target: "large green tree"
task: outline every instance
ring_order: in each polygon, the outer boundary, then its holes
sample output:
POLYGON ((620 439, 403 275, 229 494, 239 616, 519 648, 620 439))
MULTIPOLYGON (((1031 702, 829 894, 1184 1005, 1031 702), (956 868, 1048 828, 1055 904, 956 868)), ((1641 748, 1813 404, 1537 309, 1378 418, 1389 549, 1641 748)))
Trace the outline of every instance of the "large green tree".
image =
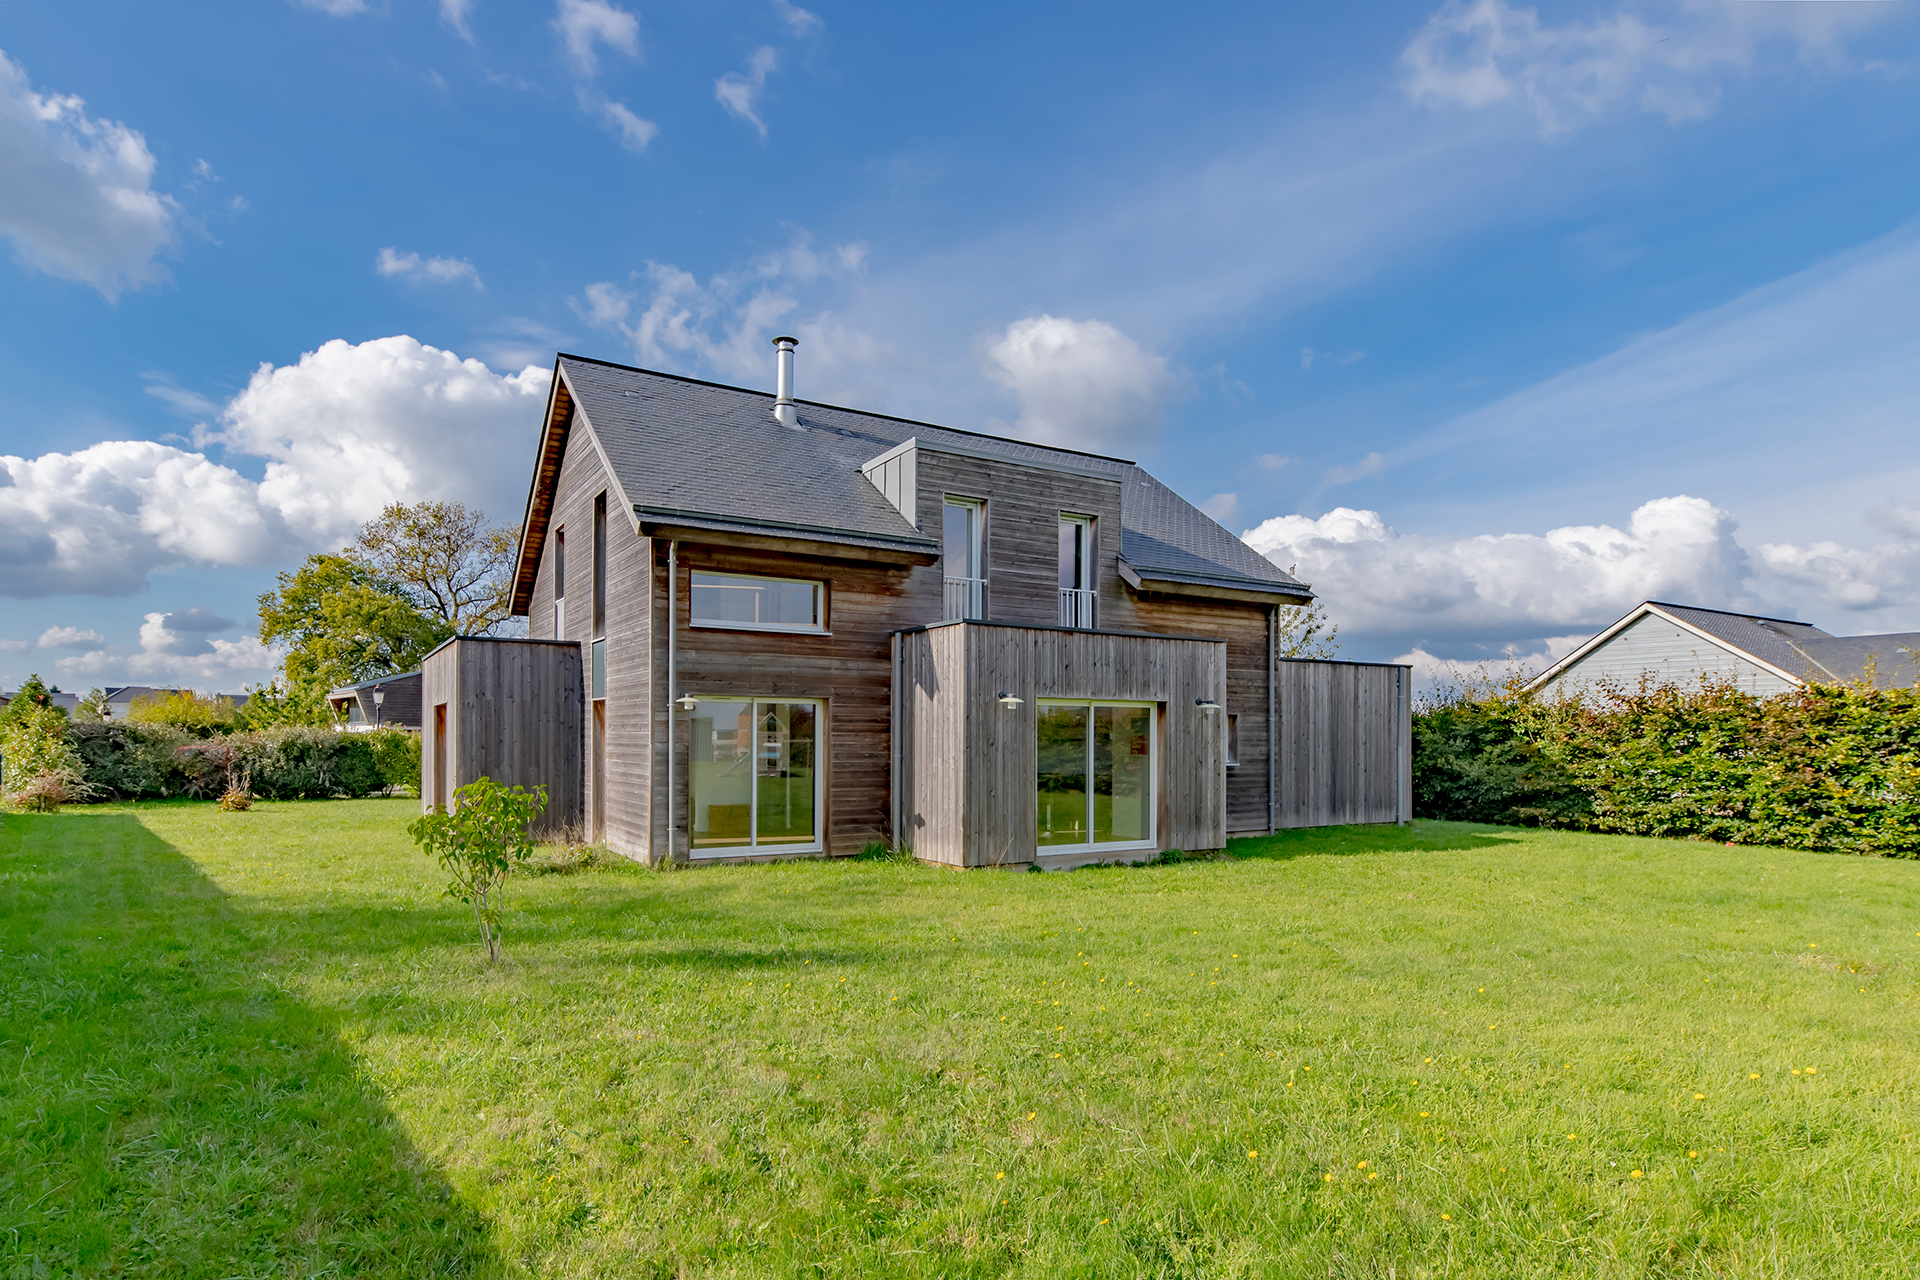
POLYGON ((484 514, 456 502, 423 502, 411 505, 393 504, 363 527, 354 545, 344 553, 380 580, 400 587, 419 611, 443 623, 453 634, 486 635, 508 619, 518 530, 508 526, 487 528, 484 514))
POLYGON ((330 688, 413 669, 437 645, 454 632, 452 626, 419 610, 406 588, 377 576, 369 567, 346 555, 311 555, 298 571, 279 573, 277 588, 259 597, 260 639, 288 646, 283 672, 290 687, 330 688))

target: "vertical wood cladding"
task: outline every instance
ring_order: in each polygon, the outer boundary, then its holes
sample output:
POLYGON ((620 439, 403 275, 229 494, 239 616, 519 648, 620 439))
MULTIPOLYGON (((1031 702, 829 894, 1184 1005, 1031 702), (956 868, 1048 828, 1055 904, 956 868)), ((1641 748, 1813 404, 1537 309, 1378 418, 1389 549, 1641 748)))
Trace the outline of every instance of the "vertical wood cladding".
MULTIPOLYGON (((1195 706, 1199 699, 1222 700, 1227 681, 1225 646, 1219 642, 956 622, 902 635, 899 649, 904 767, 901 803, 904 842, 922 859, 957 866, 1002 866, 1055 861, 1038 855, 1037 793, 1040 698, 1065 698, 1157 703, 1156 849, 1219 849, 1227 839, 1225 740, 1222 719, 1195 706), (1015 708, 999 704, 1002 692, 1022 698, 1015 708)), ((1063 862, 1097 860, 1096 852, 1065 855, 1063 862)))
POLYGON ((652 541, 639 536, 631 513, 622 510, 588 431, 574 430, 561 465, 529 613, 529 635, 580 642, 584 660, 592 622, 591 566, 594 499, 607 493, 605 599, 607 681, 605 759, 594 769, 586 687, 581 687, 581 758, 590 781, 597 772, 607 791, 600 804, 607 847, 625 856, 646 860, 654 849, 648 833, 653 772, 648 760, 653 738, 651 705, 656 699, 650 594, 652 541), (561 531, 570 531, 573 558, 561 636, 554 636, 554 540, 561 531))
POLYGON ((1279 662, 1279 826, 1283 828, 1405 821, 1411 817, 1410 669, 1402 666, 1286 659, 1279 662))
MULTIPOLYGON (((581 822, 582 676, 578 646, 541 640, 501 640, 458 638, 438 648, 422 666, 423 696, 429 709, 446 706, 445 740, 423 744, 422 811, 430 809, 437 795, 451 800, 456 790, 484 775, 507 786, 547 787, 548 805, 535 829, 542 836, 561 832, 581 822), (441 760, 448 776, 437 776, 441 760)), ((427 732, 432 735, 440 722, 436 714, 427 732)))
POLYGON ((1233 834, 1266 833, 1269 821, 1269 751, 1273 739, 1268 720, 1268 606, 1223 601, 1129 596, 1127 602, 1129 615, 1123 625, 1131 629, 1214 638, 1226 641, 1226 691, 1223 700, 1226 713, 1237 717, 1239 764, 1226 770, 1228 829, 1233 834))
MULTIPOLYGON (((1115 626, 1103 611, 1125 592, 1116 570, 1122 516, 1120 480, 1033 468, 1014 461, 998 461, 941 452, 934 446, 918 450, 918 528, 937 537, 942 528, 944 500, 948 495, 985 500, 984 554, 987 582, 986 615, 991 620, 1056 626, 1060 622, 1058 524, 1061 514, 1090 516, 1094 521, 1096 588, 1100 596, 1096 620, 1103 629, 1115 626)), ((939 620, 937 604, 933 615, 896 623, 901 628, 939 620)))

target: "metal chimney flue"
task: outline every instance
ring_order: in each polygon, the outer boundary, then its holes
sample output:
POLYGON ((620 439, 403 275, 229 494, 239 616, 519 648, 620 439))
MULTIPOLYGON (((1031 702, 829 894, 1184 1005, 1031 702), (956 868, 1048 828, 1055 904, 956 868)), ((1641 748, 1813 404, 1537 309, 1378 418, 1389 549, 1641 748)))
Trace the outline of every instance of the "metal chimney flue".
POLYGON ((793 397, 794 357, 798 339, 788 336, 773 338, 772 343, 776 350, 776 398, 772 413, 784 425, 793 429, 800 429, 797 418, 797 409, 793 397))

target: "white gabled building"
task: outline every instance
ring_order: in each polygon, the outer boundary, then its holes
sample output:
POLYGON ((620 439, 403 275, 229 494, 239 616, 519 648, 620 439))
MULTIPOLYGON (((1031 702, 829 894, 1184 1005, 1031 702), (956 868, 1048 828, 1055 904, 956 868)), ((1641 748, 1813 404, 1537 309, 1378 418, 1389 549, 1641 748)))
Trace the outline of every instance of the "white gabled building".
POLYGON ((1689 685, 1705 679, 1727 680, 1743 691, 1763 696, 1791 691, 1810 681, 1851 682, 1869 678, 1880 688, 1911 684, 1920 678, 1920 632, 1838 638, 1808 623, 1648 600, 1550 667, 1528 686, 1529 691, 1578 697, 1602 682, 1632 689, 1647 675, 1656 682, 1689 685))

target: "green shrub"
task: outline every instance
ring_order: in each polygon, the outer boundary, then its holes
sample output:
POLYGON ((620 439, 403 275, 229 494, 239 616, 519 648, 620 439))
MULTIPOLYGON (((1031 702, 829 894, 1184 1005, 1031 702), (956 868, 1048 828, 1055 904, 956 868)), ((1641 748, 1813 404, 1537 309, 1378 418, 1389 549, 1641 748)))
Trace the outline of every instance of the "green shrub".
POLYGON ((286 726, 247 736, 242 763, 250 777, 252 794, 267 799, 325 798, 338 795, 360 798, 383 786, 374 750, 364 734, 347 734, 321 728, 286 726))
POLYGON ((49 804, 33 803, 32 808, 51 808, 80 795, 84 784, 82 761, 65 736, 67 715, 57 707, 29 703, 0 725, 0 787, 10 796, 62 796, 49 804))
POLYGON ((203 697, 191 690, 180 690, 169 694, 153 693, 135 699, 129 708, 128 719, 131 724, 146 726, 170 726, 202 739, 235 730, 241 725, 241 718, 231 698, 223 696, 212 698, 203 697))
POLYGON ((1873 854, 1920 856, 1920 690, 1821 685, 1763 698, 1717 682, 1685 687, 1647 681, 1635 689, 1603 688, 1583 702, 1528 697, 1515 683, 1455 688, 1430 701, 1415 718, 1414 787, 1416 815, 1873 854))
POLYGON ((175 752, 194 738, 176 727, 105 722, 73 724, 67 728, 67 738, 81 758, 83 777, 101 799, 159 798, 187 793, 186 772, 175 752))
POLYGON ((394 727, 384 727, 362 734, 373 750, 382 788, 390 792, 402 788, 418 794, 421 776, 421 735, 417 732, 394 727))

